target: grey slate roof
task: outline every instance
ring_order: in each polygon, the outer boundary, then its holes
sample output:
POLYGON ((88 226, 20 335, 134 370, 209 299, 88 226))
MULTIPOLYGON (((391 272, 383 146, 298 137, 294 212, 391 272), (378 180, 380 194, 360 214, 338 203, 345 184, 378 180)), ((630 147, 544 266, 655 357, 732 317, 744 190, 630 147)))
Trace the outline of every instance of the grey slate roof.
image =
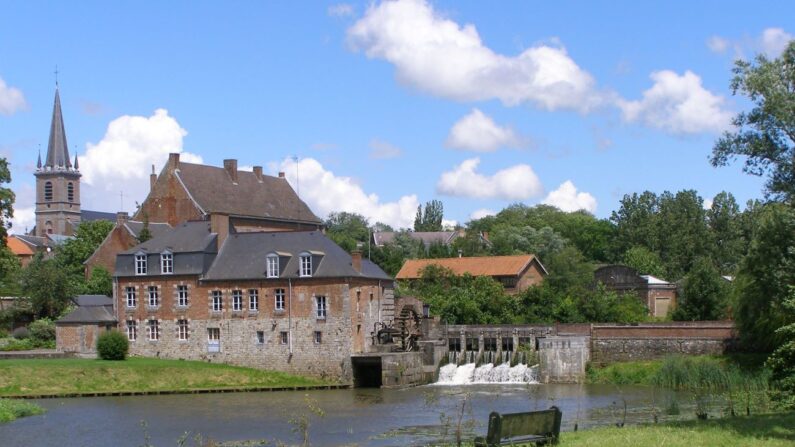
POLYGON ((280 257, 281 273, 280 278, 298 278, 299 257, 302 252, 309 252, 313 254, 313 278, 354 277, 388 280, 393 280, 375 264, 366 259, 362 259, 362 273, 357 272, 353 269, 350 255, 319 231, 305 232, 239 233, 228 236, 211 267, 202 279, 207 280, 252 279, 266 279, 266 257, 270 252, 288 256, 280 257))
POLYGON ((113 222, 116 220, 116 214, 114 213, 105 212, 88 210, 81 210, 81 221, 84 222, 102 220, 107 220, 113 222))
POLYGON ((36 248, 45 247, 47 244, 47 238, 43 237, 28 235, 14 235, 19 239, 36 248))
MULTIPOLYGON (((157 223, 149 222, 149 230, 153 238, 158 237, 168 231, 171 230, 171 226, 167 223, 157 223)), ((134 221, 127 221, 124 225, 129 232, 132 236, 137 238, 144 226, 144 222, 134 221)))
POLYGON ((114 323, 117 321, 113 313, 112 306, 79 306, 73 311, 62 318, 56 321, 56 324, 71 323, 114 323))
POLYGON ((161 231, 159 235, 128 250, 121 252, 122 255, 129 254, 134 254, 142 251, 148 253, 159 253, 168 250, 174 253, 181 252, 200 252, 207 251, 214 252, 216 235, 210 232, 210 221, 189 221, 176 226, 172 231, 161 231))
POLYGON ((46 161, 44 168, 57 169, 71 169, 72 166, 69 157, 68 148, 62 114, 59 92, 58 88, 56 87, 55 97, 46 161))
POLYGON ((264 175, 261 182, 253 172, 238 171, 238 180, 235 184, 224 168, 180 162, 177 175, 192 197, 205 213, 218 213, 239 216, 263 217, 281 220, 292 220, 320 224, 322 222, 297 195, 285 179, 264 175))
POLYGON ((78 306, 84 307, 99 306, 112 306, 113 302, 112 298, 105 295, 78 295, 72 298, 74 303, 78 306))

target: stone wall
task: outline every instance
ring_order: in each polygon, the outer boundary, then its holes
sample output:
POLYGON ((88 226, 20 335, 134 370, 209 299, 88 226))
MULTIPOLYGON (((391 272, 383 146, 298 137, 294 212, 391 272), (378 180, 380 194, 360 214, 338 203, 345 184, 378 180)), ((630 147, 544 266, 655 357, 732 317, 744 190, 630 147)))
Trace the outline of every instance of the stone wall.
POLYGON ((538 356, 539 360, 539 381, 543 383, 579 383, 584 380, 586 364, 589 360, 589 343, 587 337, 567 336, 565 337, 547 337, 539 340, 538 356))
POLYGON ((419 385, 429 383, 433 380, 431 372, 431 377, 426 376, 423 366, 422 352, 396 352, 379 354, 381 358, 382 372, 382 388, 396 388, 419 385))

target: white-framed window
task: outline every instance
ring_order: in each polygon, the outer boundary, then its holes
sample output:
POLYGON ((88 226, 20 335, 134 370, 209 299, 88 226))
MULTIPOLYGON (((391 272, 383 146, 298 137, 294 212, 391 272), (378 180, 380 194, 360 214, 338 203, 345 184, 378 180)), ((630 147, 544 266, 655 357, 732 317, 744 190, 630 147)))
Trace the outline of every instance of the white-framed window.
POLYGON ((265 335, 264 331, 256 331, 256 343, 261 345, 265 343, 265 335))
POLYGON ((147 337, 149 341, 158 341, 160 333, 159 320, 153 319, 147 321, 147 337))
POLYGON ((232 310, 237 312, 242 311, 243 307, 242 301, 242 297, 243 295, 242 290, 233 290, 232 293, 232 310))
POLYGON ((275 310, 278 311, 285 311, 285 289, 281 288, 277 288, 274 292, 275 310))
POLYGON ((271 278, 279 278, 279 259, 278 255, 274 254, 269 254, 266 258, 266 277, 271 278))
POLYGON ((220 352, 220 328, 207 328, 208 338, 208 352, 220 352))
POLYGON ((160 257, 161 265, 161 274, 173 274, 173 254, 170 252, 163 252, 160 257))
POLYGON ((312 258, 311 254, 307 253, 302 253, 299 258, 300 260, 299 272, 299 276, 304 277, 312 277, 312 258))
POLYGON ((259 308, 259 304, 258 289, 250 289, 248 290, 249 302, 249 311, 256 312, 257 312, 259 308))
POLYGON ((180 319, 177 323, 177 332, 178 340, 183 341, 188 340, 189 334, 189 323, 187 319, 180 319))
POLYGON ((327 314, 327 302, 325 296, 315 296, 316 311, 316 315, 317 319, 325 319, 327 314))
POLYGON ((147 275, 147 258, 146 254, 140 253, 135 255, 135 271, 136 275, 147 275))
POLYGON ((222 300, 223 295, 221 290, 213 290, 212 293, 212 311, 217 312, 221 312, 223 308, 223 298, 222 300))
POLYGON ((134 342, 137 340, 138 326, 137 321, 133 320, 126 320, 126 329, 127 337, 129 341, 134 342))
POLYGON ((148 287, 148 301, 147 303, 149 307, 155 307, 159 306, 159 290, 158 286, 153 285, 148 287))
POLYGON ((189 302, 188 287, 187 285, 177 285, 177 306, 182 307, 187 307, 189 302))
POLYGON ((280 344, 288 344, 289 340, 289 333, 286 331, 281 331, 280 334, 280 344))
POLYGON ((314 343, 317 344, 321 344, 322 342, 322 332, 320 331, 314 331, 313 338, 314 343))
POLYGON ((125 288, 126 304, 126 308, 135 308, 137 305, 136 288, 133 286, 128 286, 125 288))

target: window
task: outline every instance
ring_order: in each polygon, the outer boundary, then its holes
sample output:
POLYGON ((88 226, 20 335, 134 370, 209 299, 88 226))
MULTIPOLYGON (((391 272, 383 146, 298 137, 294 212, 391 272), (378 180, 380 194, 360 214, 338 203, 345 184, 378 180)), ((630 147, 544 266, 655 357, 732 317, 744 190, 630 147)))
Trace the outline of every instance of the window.
POLYGON ((165 252, 161 254, 161 274, 173 274, 173 254, 169 252, 165 252))
POLYGON ((147 337, 149 341, 158 341, 160 332, 159 324, 159 320, 148 320, 147 325, 147 337))
POLYGON ((53 199, 53 186, 51 181, 47 181, 44 185, 44 197, 45 201, 52 201, 53 199))
POLYGON ((177 285, 177 306, 182 307, 187 307, 189 302, 188 293, 188 285, 177 285))
POLYGON ((497 350, 497 338, 491 337, 484 337, 483 342, 484 340, 484 346, 483 350, 486 351, 492 351, 496 352, 497 350))
POLYGON ((275 278, 279 277, 279 259, 278 255, 274 254, 269 254, 266 259, 266 276, 269 278, 275 278))
POLYGON ((280 333, 280 344, 287 344, 289 340, 289 335, 287 331, 283 331, 281 332, 280 333))
POLYGON ((300 263, 299 276, 304 277, 312 277, 312 256, 308 253, 304 253, 300 255, 300 263))
POLYGON ((314 331, 313 338, 315 344, 321 344, 322 342, 322 332, 320 331, 314 331))
POLYGON ((135 308, 137 305, 136 288, 133 286, 129 286, 125 288, 126 302, 126 306, 129 308, 135 308))
POLYGON ((515 288, 517 285, 518 280, 517 277, 500 277, 500 281, 504 288, 515 288))
POLYGON ((250 289, 248 290, 249 298, 249 311, 253 312, 257 312, 259 307, 258 301, 258 290, 256 289, 250 289))
POLYGON ((264 344, 265 342, 265 338, 264 331, 256 331, 256 343, 259 344, 264 344))
POLYGON ((222 304, 222 292, 219 290, 215 290, 213 291, 212 292, 212 311, 217 312, 221 312, 223 307, 222 304))
POLYGON ((285 311, 285 289, 280 288, 275 290, 275 295, 274 293, 275 301, 275 311, 285 311))
POLYGON ((147 258, 145 254, 135 254, 135 261, 136 275, 143 275, 147 274, 147 258))
POLYGON ((220 352, 220 328, 208 328, 208 352, 220 352))
POLYGON ((67 192, 68 202, 74 202, 74 184, 70 181, 67 185, 67 192))
POLYGON ((126 330, 127 336, 129 341, 133 342, 137 340, 137 330, 138 328, 137 321, 133 320, 127 320, 126 325, 126 330))
POLYGON ((149 307, 155 307, 159 306, 159 293, 158 286, 149 286, 148 289, 148 303, 147 303, 149 307))
POLYGON ((514 352, 513 339, 512 337, 504 337, 503 339, 502 337, 501 347, 503 352, 514 352))
POLYGON ((189 324, 188 320, 184 319, 180 319, 177 323, 178 333, 178 340, 183 341, 188 340, 189 332, 189 324))
POLYGON ((448 350, 452 352, 460 352, 461 350, 461 339, 457 337, 455 338, 449 338, 448 341, 448 350))
POLYGON ((232 310, 237 312, 242 311, 242 291, 240 290, 233 290, 232 293, 232 310))
POLYGON ((316 310, 316 317, 319 319, 325 319, 327 313, 326 300, 326 296, 315 296, 316 310))

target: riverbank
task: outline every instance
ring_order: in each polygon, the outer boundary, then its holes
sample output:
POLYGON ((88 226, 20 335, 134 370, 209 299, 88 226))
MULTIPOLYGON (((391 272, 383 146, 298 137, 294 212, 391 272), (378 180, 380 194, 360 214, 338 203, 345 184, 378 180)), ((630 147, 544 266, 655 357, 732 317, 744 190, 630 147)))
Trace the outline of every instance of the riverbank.
POLYGON ((15 399, 4 399, 0 398, 0 423, 10 422, 19 418, 29 416, 41 414, 45 412, 44 408, 32 403, 15 399))
POLYGON ((218 391, 237 391, 279 389, 304 389, 314 387, 325 387, 333 384, 318 379, 279 372, 194 361, 167 360, 147 358, 130 358, 124 361, 109 361, 89 359, 20 359, 0 361, 0 397, 52 397, 162 393, 180 393, 218 391))

